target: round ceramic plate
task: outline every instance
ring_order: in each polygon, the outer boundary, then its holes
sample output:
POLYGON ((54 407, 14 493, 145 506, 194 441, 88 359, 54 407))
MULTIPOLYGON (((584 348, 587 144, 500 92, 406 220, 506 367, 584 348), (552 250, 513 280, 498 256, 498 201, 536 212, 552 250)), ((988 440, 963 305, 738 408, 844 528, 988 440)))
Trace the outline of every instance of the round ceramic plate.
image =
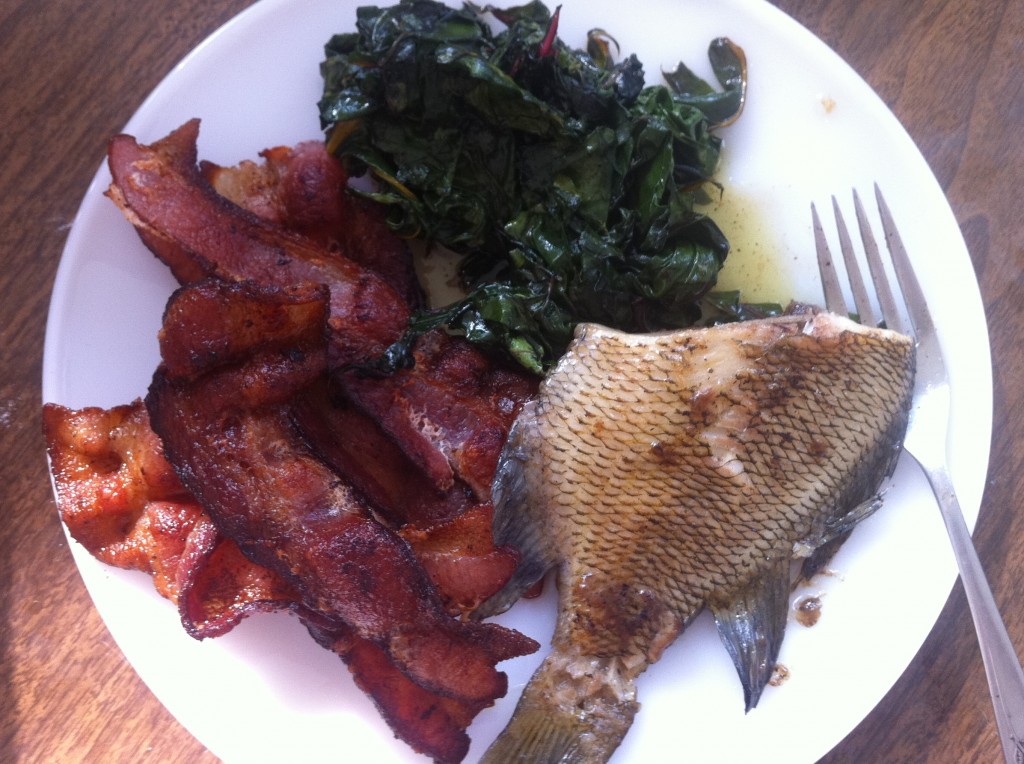
MULTIPOLYGON (((715 215, 735 245, 722 282, 741 285, 752 299, 821 301, 815 274, 809 204, 828 205, 832 192, 849 208, 849 189, 881 184, 931 302, 952 376, 953 409, 950 461, 959 496, 973 528, 987 469, 992 394, 986 326, 975 278, 955 219, 920 153, 887 108, 856 74, 818 39, 766 2, 666 0, 623 5, 615 0, 563 0, 560 34, 570 44, 583 46, 588 28, 601 27, 644 62, 652 84, 681 59, 713 82, 705 54, 710 40, 726 34, 747 51, 750 98, 741 120, 724 131, 726 157, 720 178, 725 191, 715 215)), ((614 762, 815 761, 851 730, 889 689, 924 642, 957 575, 936 507, 920 472, 904 457, 891 483, 883 509, 857 529, 833 562, 830 572, 793 596, 819 596, 821 619, 809 629, 791 618, 780 658, 789 680, 767 689, 758 708, 745 715, 739 681, 708 617, 701 616, 638 683, 642 710, 614 762)), ((395 738, 336 656, 317 647, 297 621, 283 614, 253 616, 223 638, 198 643, 184 634, 174 608, 156 594, 147 576, 106 568, 71 544, 84 580, 118 645, 158 698, 209 749, 228 762, 331 761, 411 762, 420 758, 395 738)), ((332 33, 353 29, 356 3, 349 0, 262 0, 214 34, 168 75, 124 129, 148 144, 192 117, 202 118, 199 155, 226 166, 253 157, 263 148, 317 137, 321 49, 332 33)), ((75 407, 123 404, 143 394, 158 360, 156 335, 165 301, 175 284, 167 270, 143 248, 131 227, 103 194, 110 177, 103 166, 88 190, 68 239, 53 294, 45 349, 43 399, 75 407)), ((510 694, 471 726, 473 762, 503 726, 542 653, 508 662, 510 694)), ((539 600, 520 603, 499 619, 546 643, 556 617, 550 592, 539 600)))

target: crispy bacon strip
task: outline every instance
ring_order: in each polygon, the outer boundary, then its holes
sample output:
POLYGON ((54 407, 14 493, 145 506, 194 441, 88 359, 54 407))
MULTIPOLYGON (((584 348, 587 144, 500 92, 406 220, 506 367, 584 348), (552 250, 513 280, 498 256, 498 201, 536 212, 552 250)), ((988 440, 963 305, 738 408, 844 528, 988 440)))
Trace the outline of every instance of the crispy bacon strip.
POLYGON ((515 569, 520 555, 512 548, 494 546, 491 528, 492 508, 490 504, 478 504, 467 486, 459 481, 449 492, 439 492, 416 468, 404 453, 367 417, 343 401, 332 401, 324 384, 312 388, 297 399, 293 408, 293 418, 305 441, 336 472, 346 477, 369 503, 376 515, 395 529, 410 544, 417 559, 441 594, 449 613, 467 614, 504 584, 515 569))
POLYGON ((178 605, 183 625, 192 636, 199 638, 222 635, 250 613, 287 607, 297 596, 279 577, 245 559, 235 544, 222 538, 194 498, 185 489, 164 457, 159 438, 152 432, 142 400, 133 403, 106 410, 94 407, 76 410, 53 404, 43 405, 43 427, 55 485, 59 512, 71 535, 97 559, 114 566, 152 574, 158 592, 178 605))
POLYGON ((383 380, 347 372, 339 376, 349 398, 372 417, 420 465, 440 489, 451 489, 457 477, 470 487, 478 501, 489 502, 491 482, 509 429, 524 402, 536 392, 537 380, 526 375, 494 364, 468 343, 438 330, 422 336, 414 349, 415 366, 383 380))
MULTIPOLYGON (((304 358, 306 374, 318 375, 325 369, 324 340, 321 328, 328 291, 315 283, 281 289, 252 283, 233 287, 227 283, 210 280, 197 283, 193 289, 179 289, 168 304, 159 338, 161 358, 165 367, 178 377, 194 377, 218 366, 245 362, 258 353, 289 354, 305 343, 316 347, 316 351, 304 358), (222 299, 222 295, 245 294, 247 299, 222 299)), ((245 380, 246 386, 263 383, 264 377, 245 380)))
POLYGON ((328 383, 309 388, 294 401, 293 414, 296 426, 312 450, 335 471, 346 477, 368 502, 380 519, 394 529, 406 526, 429 527, 466 511, 475 503, 469 488, 458 481, 447 491, 439 490, 409 458, 405 452, 369 417, 340 394, 332 395, 328 383))
POLYGON ((54 404, 44 405, 43 422, 61 516, 73 538, 104 563, 151 573, 161 594, 173 599, 177 596, 177 563, 188 537, 202 512, 163 458, 160 443, 149 428, 145 408, 138 402, 106 411, 95 407, 75 412, 54 404))
POLYGON ((443 696, 429 691, 413 681, 397 668, 386 651, 372 641, 353 637, 350 630, 310 617, 304 623, 318 643, 342 656, 349 668, 357 685, 372 697, 380 713, 396 733, 417 751, 428 754, 438 763, 460 762, 466 755, 471 741, 465 731, 476 715, 490 703, 475 703, 443 696))
POLYGON ((423 298, 410 251, 404 240, 395 236, 387 226, 384 207, 349 193, 347 189, 348 176, 340 162, 328 152, 323 141, 304 141, 293 147, 279 146, 260 152, 264 162, 244 161, 233 167, 223 167, 207 161, 200 161, 200 170, 217 193, 260 217, 313 240, 327 252, 343 256, 378 274, 401 295, 410 307, 420 307, 423 298))
POLYGON ((229 631, 243 618, 255 613, 294 608, 299 596, 278 574, 247 559, 234 542, 222 536, 205 511, 199 519, 182 552, 178 575, 178 597, 176 603, 186 632, 197 639, 221 636, 229 631))
POLYGON ((216 193, 201 175, 197 167, 196 144, 199 120, 191 120, 152 146, 141 146, 129 135, 113 137, 107 150, 113 181, 108 193, 183 284, 212 275, 231 281, 246 280, 286 288, 305 283, 327 284, 330 290, 333 363, 343 365, 375 358, 402 335, 409 311, 403 299, 375 273, 344 257, 333 255, 306 238, 249 213, 216 193))
POLYGON ((372 519, 367 509, 348 486, 340 485, 336 476, 297 445, 285 411, 250 412, 210 405, 225 403, 216 390, 202 384, 174 387, 158 375, 147 401, 156 430, 164 440, 170 458, 223 533, 237 542, 248 558, 279 573, 300 590, 303 603, 316 612, 351 626, 357 635, 381 646, 408 677, 431 692, 471 702, 492 700, 506 693, 505 676, 493 670, 496 657, 478 645, 483 633, 448 617, 437 593, 405 543, 372 519))
POLYGON ((468 614, 505 584, 514 571, 520 559, 519 553, 508 547, 494 546, 492 530, 493 506, 489 503, 481 504, 445 521, 429 527, 405 526, 398 534, 409 543, 420 563, 453 612, 468 614))
MULTIPOLYGON (((307 449, 295 429, 287 401, 316 381, 327 365, 321 326, 310 312, 308 332, 297 338, 288 321, 271 318, 282 310, 297 316, 297 307, 315 304, 316 290, 281 295, 279 305, 270 290, 216 281, 181 289, 167 306, 161 344, 189 342, 187 327, 200 323, 230 331, 233 321, 248 321, 261 312, 271 314, 257 321, 267 326, 280 323, 291 344, 287 347, 270 335, 241 364, 195 364, 187 349, 168 355, 186 359, 184 364, 165 363, 158 369, 146 400, 153 425, 186 488, 199 500, 223 534, 237 542, 247 557, 282 576, 300 592, 303 606, 330 624, 343 624, 355 637, 372 642, 405 677, 423 691, 449 700, 465 710, 485 707, 507 690, 505 675, 494 668, 496 662, 537 649, 534 641, 496 625, 458 622, 447 615, 439 595, 403 540, 375 520, 359 495, 307 449), (223 315, 215 321, 192 319, 219 309, 223 315)), ((200 344, 210 343, 205 329, 200 344)))

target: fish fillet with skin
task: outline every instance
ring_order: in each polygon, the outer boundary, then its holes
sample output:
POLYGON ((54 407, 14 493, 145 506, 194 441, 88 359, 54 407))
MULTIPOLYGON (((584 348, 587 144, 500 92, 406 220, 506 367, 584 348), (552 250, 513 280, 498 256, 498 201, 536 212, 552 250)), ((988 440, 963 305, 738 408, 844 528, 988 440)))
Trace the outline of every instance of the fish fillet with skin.
POLYGON ((748 710, 755 705, 774 668, 786 621, 793 560, 802 558, 812 572, 879 503, 878 487, 896 466, 913 390, 914 346, 909 338, 886 330, 870 329, 828 313, 810 313, 671 333, 630 335, 592 324, 579 327, 572 346, 513 425, 494 486, 496 543, 517 546, 524 558, 513 579, 477 611, 480 617, 503 611, 550 569, 556 569, 560 607, 550 654, 528 684, 510 723, 485 756, 483 762, 606 762, 626 734, 639 707, 633 683, 705 606, 712 610, 722 638, 740 674, 748 710))

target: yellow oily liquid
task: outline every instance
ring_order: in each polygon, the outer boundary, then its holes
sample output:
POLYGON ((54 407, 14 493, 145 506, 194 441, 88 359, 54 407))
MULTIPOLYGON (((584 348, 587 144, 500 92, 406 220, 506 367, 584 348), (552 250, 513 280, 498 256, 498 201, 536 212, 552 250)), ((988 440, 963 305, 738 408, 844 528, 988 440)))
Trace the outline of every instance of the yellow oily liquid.
POLYGON ((780 266, 782 245, 774 239, 773 228, 761 207, 735 187, 727 187, 722 196, 706 210, 722 229, 730 243, 730 251, 725 264, 719 275, 716 291, 739 290, 744 301, 788 303, 793 296, 793 286, 786 269, 780 266))

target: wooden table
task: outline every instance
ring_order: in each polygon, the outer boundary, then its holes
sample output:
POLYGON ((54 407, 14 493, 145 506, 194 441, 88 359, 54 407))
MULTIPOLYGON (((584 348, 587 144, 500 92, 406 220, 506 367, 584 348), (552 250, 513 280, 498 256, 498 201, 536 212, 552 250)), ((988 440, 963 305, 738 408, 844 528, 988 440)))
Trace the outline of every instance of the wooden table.
MULTIPOLYGON (((106 144, 174 63, 219 25, 249 4, 249 0, 135 0, 5 0, 0 11, 0 134, 2 138, 0 228, 2 247, 0 318, 0 483, 4 491, 0 529, 0 762, 150 761, 203 763, 216 760, 161 707, 114 646, 83 587, 59 525, 50 492, 39 419, 41 358, 50 289, 68 228, 106 144)), ((995 377, 995 420, 990 473, 975 539, 1018 650, 1024 650, 1024 607, 1015 600, 1024 571, 1024 515, 1019 511, 1024 488, 1024 361, 1019 338, 1024 336, 1024 224, 1020 188, 1024 178, 1024 98, 1020 44, 1024 37, 1024 4, 1016 0, 778 0, 778 5, 819 35, 869 81, 912 134, 945 190, 972 254, 990 327, 995 377)), ((830 762, 997 762, 1000 756, 985 679, 963 593, 958 583, 921 653, 881 704, 824 760, 830 762)))

